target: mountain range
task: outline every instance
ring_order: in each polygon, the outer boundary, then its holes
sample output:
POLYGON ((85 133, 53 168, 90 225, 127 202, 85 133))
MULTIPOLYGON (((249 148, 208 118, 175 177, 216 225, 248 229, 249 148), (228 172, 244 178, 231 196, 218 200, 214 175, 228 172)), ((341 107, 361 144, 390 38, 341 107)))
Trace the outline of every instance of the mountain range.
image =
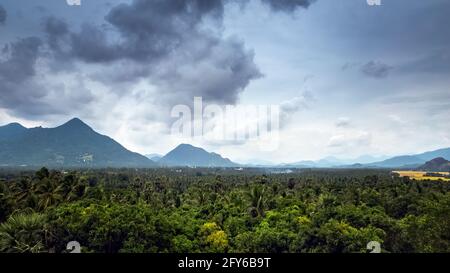
POLYGON ((314 168, 332 168, 345 166, 352 165, 356 163, 361 165, 365 164, 379 160, 383 160, 388 158, 384 156, 376 157, 368 155, 364 155, 359 157, 351 159, 342 159, 331 156, 326 157, 322 159, 314 161, 310 160, 298 161, 299 162, 279 164, 278 166, 283 167, 291 167, 314 168))
POLYGON ((302 161, 285 164, 274 164, 264 159, 257 161, 249 161, 244 164, 238 164, 220 155, 189 144, 181 144, 163 156, 158 154, 150 154, 145 156, 128 150, 110 137, 98 133, 78 118, 75 118, 62 125, 54 128, 26 128, 18 123, 13 123, 0 127, 0 166, 25 166, 74 167, 136 167, 143 168, 160 166, 165 167, 179 166, 200 167, 236 167, 240 166, 247 167, 294 168, 408 168, 412 169, 417 168, 436 158, 450 159, 450 148, 446 148, 413 155, 405 155, 388 158, 384 157, 374 157, 367 155, 354 159, 345 160, 334 157, 328 157, 315 161, 302 161))
POLYGON ((102 135, 96 132, 78 118, 74 118, 66 123, 55 128, 46 128, 38 127, 28 129, 17 123, 13 123, 5 126, 0 127, 0 166, 39 166, 62 167, 151 167, 156 165, 153 161, 137 153, 131 152, 115 141, 107 136, 102 135))
POLYGON ((371 161, 377 158, 368 155, 350 160, 344 160, 333 157, 328 157, 315 161, 301 161, 293 163, 276 165, 279 167, 292 168, 406 168, 413 169, 418 167, 433 159, 441 157, 446 159, 450 159, 450 148, 445 148, 413 155, 402 155, 389 158, 383 157, 378 157, 382 160, 375 161, 371 161))
POLYGON ((440 149, 413 155, 406 155, 393 157, 382 161, 365 164, 366 167, 381 167, 390 168, 397 167, 410 168, 414 168, 424 164, 428 161, 437 158, 441 157, 446 159, 450 159, 450 148, 443 148, 445 149, 440 149))

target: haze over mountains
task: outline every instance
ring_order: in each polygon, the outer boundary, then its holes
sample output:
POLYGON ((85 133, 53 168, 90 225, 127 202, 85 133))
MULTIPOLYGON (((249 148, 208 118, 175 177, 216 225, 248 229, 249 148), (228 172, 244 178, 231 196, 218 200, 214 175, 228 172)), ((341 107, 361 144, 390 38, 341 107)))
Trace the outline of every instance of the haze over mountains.
MULTIPOLYGON (((181 144, 165 155, 153 154, 145 156, 128 150, 108 136, 99 134, 78 118, 75 118, 56 128, 44 128, 40 127, 27 129, 18 123, 13 123, 0 127, 0 166, 19 166, 79 167, 134 167, 143 168, 160 166, 165 167, 181 166, 198 167, 236 167, 240 166, 253 167, 288 168, 416 168, 436 158, 450 159, 450 148, 441 149, 414 155, 406 155, 387 158, 374 157, 367 155, 354 159, 343 160, 333 157, 329 157, 316 161, 302 161, 286 164, 274 164, 264 159, 244 164, 236 163, 216 153, 209 152, 201 148, 186 144, 181 144)), ((433 161, 427 166, 436 166, 440 163, 444 164, 443 168, 448 167, 441 159, 439 162, 433 161)))
POLYGON ((386 160, 372 163, 366 165, 366 166, 387 167, 385 168, 396 167, 417 167, 433 159, 441 157, 446 159, 450 159, 450 148, 443 148, 445 149, 440 149, 419 154, 413 155, 407 155, 394 157, 386 160))
POLYGON ((368 155, 364 155, 357 158, 351 159, 342 159, 331 156, 318 160, 314 161, 310 160, 305 160, 297 162, 280 164, 279 166, 290 167, 318 168, 324 168, 337 167, 355 164, 365 164, 377 161, 386 159, 388 157, 376 157, 368 155))
POLYGON ((302 161, 294 163, 278 165, 278 166, 304 168, 409 168, 413 169, 418 167, 433 159, 441 157, 446 159, 450 159, 450 148, 445 148, 414 155, 407 155, 397 156, 381 160, 369 162, 370 159, 375 159, 375 157, 365 156, 353 160, 341 160, 333 157, 329 157, 316 161, 302 161))
POLYGON ((153 153, 151 154, 146 154, 145 156, 151 160, 156 162, 157 161, 158 161, 164 156, 159 154, 153 153))

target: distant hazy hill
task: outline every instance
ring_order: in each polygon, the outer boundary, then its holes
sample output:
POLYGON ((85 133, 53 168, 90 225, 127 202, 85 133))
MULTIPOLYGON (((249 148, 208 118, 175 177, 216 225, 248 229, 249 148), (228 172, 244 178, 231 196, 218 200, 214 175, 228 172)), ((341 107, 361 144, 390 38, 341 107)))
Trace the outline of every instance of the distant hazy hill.
POLYGON ((210 153, 201 148, 195 147, 191 145, 187 144, 181 144, 167 154, 158 161, 159 165, 172 166, 184 166, 207 167, 231 167, 237 166, 239 165, 226 158, 224 158, 218 154, 214 153, 210 153))
POLYGON ((97 133, 87 125, 79 119, 75 118, 64 124, 55 128, 44 128, 40 127, 28 129, 16 123, 0 127, 0 165, 5 166, 19 166, 23 165, 30 166, 71 167, 149 167, 156 164, 147 158, 137 153, 131 152, 112 139, 106 136, 97 133))
POLYGON ((302 161, 286 164, 281 164, 277 166, 280 167, 304 168, 340 168, 345 167, 349 168, 358 167, 363 167, 363 164, 387 158, 383 156, 379 157, 376 157, 368 155, 363 155, 357 158, 349 159, 342 159, 331 156, 326 157, 322 159, 315 161, 302 161))
POLYGON ((370 166, 383 167, 389 168, 392 167, 405 167, 409 166, 410 167, 415 167, 420 165, 427 161, 416 156, 411 156, 407 155, 405 156, 398 156, 384 160, 384 161, 377 162, 366 164, 370 166))
POLYGON ((151 160, 156 162, 160 160, 163 156, 162 155, 153 153, 154 154, 146 154, 145 156, 151 160))
POLYGON ((440 157, 450 159, 450 148, 445 148, 414 155, 407 155, 397 156, 390 158, 383 157, 379 158, 368 155, 361 156, 354 159, 340 159, 333 157, 329 157, 316 161, 303 161, 287 164, 281 164, 277 167, 310 168, 416 168, 435 158, 440 157))
POLYGON ((442 149, 436 150, 414 155, 409 155, 399 156, 387 159, 382 161, 366 164, 366 166, 383 167, 389 168, 396 167, 417 167, 424 164, 428 161, 438 157, 441 157, 446 159, 450 159, 450 148, 446 148, 442 149))
POLYGON ((450 172, 450 161, 447 160, 441 157, 438 157, 426 162, 425 164, 417 168, 420 170, 425 171, 433 171, 450 172))

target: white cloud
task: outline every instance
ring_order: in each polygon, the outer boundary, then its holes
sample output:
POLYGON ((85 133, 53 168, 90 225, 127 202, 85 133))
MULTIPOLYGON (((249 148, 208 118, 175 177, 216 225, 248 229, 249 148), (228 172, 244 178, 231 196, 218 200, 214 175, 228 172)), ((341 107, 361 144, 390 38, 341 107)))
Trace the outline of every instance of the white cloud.
POLYGON ((354 132, 350 132, 342 134, 336 135, 334 135, 329 139, 328 146, 329 147, 344 149, 349 149, 353 147, 357 147, 366 146, 370 144, 371 142, 371 134, 367 132, 363 131, 358 131, 354 132))

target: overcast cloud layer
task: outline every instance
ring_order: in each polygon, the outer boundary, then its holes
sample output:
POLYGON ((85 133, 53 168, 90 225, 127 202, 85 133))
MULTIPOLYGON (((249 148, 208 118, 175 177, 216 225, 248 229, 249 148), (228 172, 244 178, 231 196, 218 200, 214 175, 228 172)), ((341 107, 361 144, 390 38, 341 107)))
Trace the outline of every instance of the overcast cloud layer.
POLYGON ((244 161, 258 157, 280 162, 288 162, 320 158, 331 155, 343 158, 355 157, 366 154, 389 155, 418 152, 450 146, 450 29, 450 2, 445 0, 400 0, 384 1, 381 7, 370 6, 363 0, 332 1, 284 0, 185 0, 83 1, 80 7, 69 7, 64 0, 35 1, 5 0, 0 5, 0 123, 18 121, 28 126, 55 126, 77 115, 101 133, 108 134, 130 149, 143 153, 165 153, 183 140, 169 136, 171 122, 170 111, 175 104, 192 104, 194 96, 203 96, 204 103, 233 104, 279 104, 281 109, 281 145, 277 151, 261 151, 256 143, 236 142, 193 142, 231 158, 244 161))

